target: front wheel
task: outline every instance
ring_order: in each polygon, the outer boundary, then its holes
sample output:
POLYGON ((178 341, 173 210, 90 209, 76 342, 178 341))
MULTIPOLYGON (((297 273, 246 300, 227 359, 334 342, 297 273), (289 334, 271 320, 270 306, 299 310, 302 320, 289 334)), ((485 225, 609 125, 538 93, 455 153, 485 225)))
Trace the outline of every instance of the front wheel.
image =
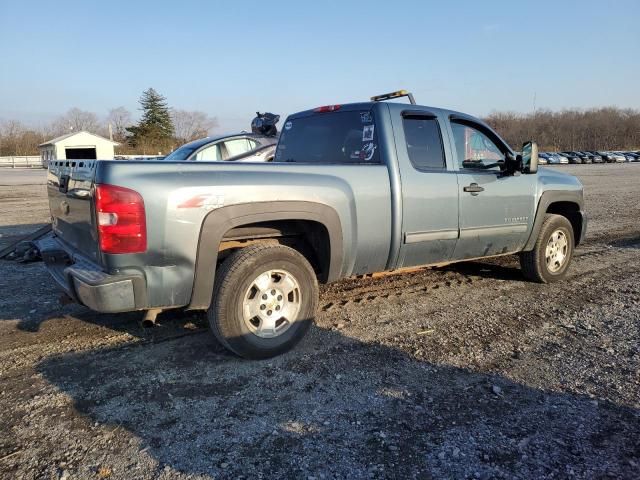
POLYGON ((550 283, 558 281, 565 277, 572 258, 575 243, 572 225, 566 217, 553 214, 546 214, 533 250, 520 253, 520 262, 523 273, 528 279, 541 283, 550 283))
POLYGON ((289 350, 302 339, 313 322, 318 300, 318 285, 314 270, 304 256, 297 251, 286 246, 274 244, 257 244, 236 251, 227 258, 216 275, 212 303, 207 313, 211 330, 220 342, 228 349, 242 357, 250 359, 268 358, 289 350))

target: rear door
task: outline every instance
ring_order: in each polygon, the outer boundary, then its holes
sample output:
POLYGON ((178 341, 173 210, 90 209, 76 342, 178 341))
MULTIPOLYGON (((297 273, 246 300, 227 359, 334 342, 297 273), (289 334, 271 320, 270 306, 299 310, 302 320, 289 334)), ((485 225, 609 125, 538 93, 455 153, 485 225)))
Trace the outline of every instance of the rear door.
POLYGON ((484 125, 468 120, 459 120, 453 119, 450 124, 457 161, 457 172, 459 187, 459 200, 460 236, 454 252, 454 259, 458 260, 514 252, 520 250, 526 241, 533 221, 536 176, 518 174, 511 176, 503 175, 499 166, 490 166, 504 159, 508 148, 493 132, 484 125))
POLYGON ((458 185, 448 143, 443 135, 442 119, 427 111, 408 109, 398 116, 393 117, 396 142, 396 150, 402 182, 402 243, 398 260, 398 267, 404 267, 442 262, 451 259, 458 236, 458 185))
POLYGON ((50 162, 47 181, 48 196, 53 230, 61 239, 84 255, 95 261, 99 261, 99 256, 97 232, 93 220, 93 212, 92 201, 93 191, 92 187, 96 164, 96 160, 57 160, 50 162))

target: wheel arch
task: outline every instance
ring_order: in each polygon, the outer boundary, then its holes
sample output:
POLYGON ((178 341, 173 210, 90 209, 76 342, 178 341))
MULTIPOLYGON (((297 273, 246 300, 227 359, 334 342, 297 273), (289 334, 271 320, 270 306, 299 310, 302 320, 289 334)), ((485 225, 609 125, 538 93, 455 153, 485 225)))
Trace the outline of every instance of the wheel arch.
POLYGON ((585 238, 587 218, 583 210, 583 199, 581 191, 545 191, 541 196, 538 205, 532 231, 523 251, 528 251, 533 249, 543 223, 546 214, 556 214, 561 215, 567 218, 571 224, 573 229, 575 246, 579 245, 585 238))
MULTIPOLYGON (((266 239, 278 236, 278 231, 288 226, 294 225, 307 227, 312 249, 318 257, 309 261, 315 260, 317 266, 324 270, 320 280, 326 282, 340 278, 344 255, 343 234, 340 219, 336 211, 327 205, 302 201, 279 201, 275 202, 256 202, 226 206, 212 211, 204 219, 201 227, 195 266, 195 273, 189 309, 207 309, 211 303, 216 270, 220 246, 222 242, 228 239, 266 239), (314 225, 324 229, 329 245, 324 247, 313 235, 321 231, 314 229, 314 225)), ((304 251, 300 252, 306 256, 304 251)))

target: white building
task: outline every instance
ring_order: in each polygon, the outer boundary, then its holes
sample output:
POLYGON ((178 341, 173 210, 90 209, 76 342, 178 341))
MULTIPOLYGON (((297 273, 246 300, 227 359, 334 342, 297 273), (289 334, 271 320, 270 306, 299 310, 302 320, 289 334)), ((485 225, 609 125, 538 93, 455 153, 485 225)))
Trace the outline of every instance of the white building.
POLYGON ((40 154, 44 165, 53 160, 97 159, 112 160, 114 157, 114 148, 118 143, 92 133, 85 131, 79 131, 58 137, 39 145, 40 154))

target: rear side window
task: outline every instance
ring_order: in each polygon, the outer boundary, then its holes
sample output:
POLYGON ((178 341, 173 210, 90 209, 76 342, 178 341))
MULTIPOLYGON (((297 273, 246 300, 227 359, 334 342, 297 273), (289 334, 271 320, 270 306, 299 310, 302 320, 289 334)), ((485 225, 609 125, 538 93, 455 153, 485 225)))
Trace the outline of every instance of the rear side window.
POLYGON ((215 144, 202 149, 198 152, 195 157, 195 161, 217 161, 221 160, 220 148, 219 144, 215 144))
POLYGON ((403 118, 403 126, 405 137, 407 150, 409 158, 414 167, 419 170, 426 170, 443 169, 446 167, 441 134, 437 120, 434 118, 408 116, 403 118))
POLYGON ((319 113, 305 117, 289 119, 285 122, 277 147, 274 162, 281 162, 331 164, 380 164, 380 158, 377 140, 377 130, 375 126, 373 112, 369 111, 339 111, 337 112, 319 113))
POLYGON ((240 138, 223 142, 227 152, 227 158, 235 157, 241 155, 245 154, 255 149, 255 142, 249 139, 245 138, 240 138))

